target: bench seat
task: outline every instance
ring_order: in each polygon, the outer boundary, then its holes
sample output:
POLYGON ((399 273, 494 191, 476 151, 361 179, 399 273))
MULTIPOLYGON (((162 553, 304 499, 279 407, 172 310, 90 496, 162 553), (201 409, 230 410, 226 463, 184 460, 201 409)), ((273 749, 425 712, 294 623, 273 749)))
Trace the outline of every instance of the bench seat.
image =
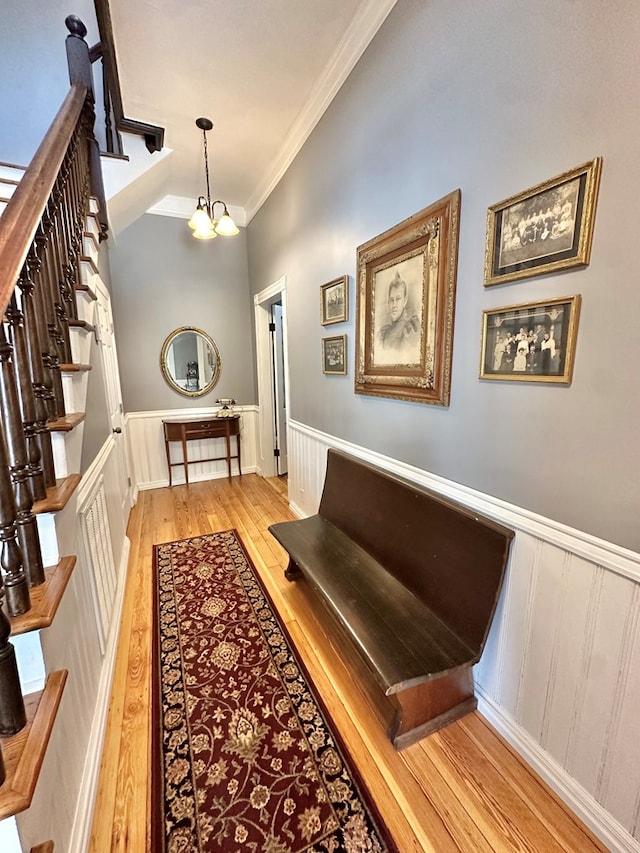
MULTIPOLYGON (((322 596, 326 605, 345 629, 360 652, 367 660, 378 683, 386 695, 427 681, 443 672, 474 662, 474 653, 422 602, 361 547, 356 544, 337 527, 319 516, 314 516, 296 522, 275 524, 270 529, 275 537, 291 555, 295 555, 295 564, 308 581, 322 596), (409 623, 412 631, 405 631, 409 623)), ((295 568, 291 567, 286 575, 294 580, 295 568)))

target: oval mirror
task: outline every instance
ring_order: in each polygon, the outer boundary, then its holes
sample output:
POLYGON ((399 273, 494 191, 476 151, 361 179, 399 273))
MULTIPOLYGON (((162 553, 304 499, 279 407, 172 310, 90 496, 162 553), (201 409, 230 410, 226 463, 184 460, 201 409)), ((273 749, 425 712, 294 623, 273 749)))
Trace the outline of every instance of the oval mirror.
POLYGON ((220 376, 221 364, 219 352, 212 338, 200 329, 193 327, 181 327, 172 332, 163 343, 160 360, 163 375, 168 384, 180 394, 191 397, 204 395, 214 388, 220 376))

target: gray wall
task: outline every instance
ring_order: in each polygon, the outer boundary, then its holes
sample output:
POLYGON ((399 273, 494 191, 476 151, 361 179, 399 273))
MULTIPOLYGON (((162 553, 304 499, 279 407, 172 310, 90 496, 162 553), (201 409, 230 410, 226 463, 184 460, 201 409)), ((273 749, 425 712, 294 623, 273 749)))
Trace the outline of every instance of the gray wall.
POLYGON ((88 28, 87 42, 90 46, 99 40, 93 0, 73 0, 72 4, 58 0, 3 0, 1 7, 2 21, 0 31, 0 160, 25 166, 30 161, 69 90, 69 82, 65 48, 65 40, 68 33, 64 21, 68 14, 77 14, 88 28))
POLYGON ((246 230, 232 238, 217 237, 212 241, 200 241, 193 238, 185 220, 146 214, 118 235, 116 247, 110 253, 112 280, 112 303, 125 411, 147 411, 193 407, 212 406, 218 397, 234 397, 239 404, 254 404, 256 400, 251 339, 253 322, 250 304, 247 263, 246 230), (163 342, 170 332, 181 326, 195 326, 208 333, 219 348, 222 366, 219 382, 211 392, 200 397, 188 398, 172 390, 163 379, 160 368, 160 354, 163 342))
POLYGON ((249 272, 253 292, 287 275, 292 419, 417 466, 634 550, 640 549, 639 450, 640 289, 637 282, 636 233, 640 163, 638 153, 640 86, 640 8, 634 0, 614 3, 615 15, 598 0, 542 0, 532 5, 506 0, 400 0, 274 193, 249 225, 249 272), (324 329, 319 324, 319 285, 348 272, 353 296, 357 246, 458 187, 462 190, 460 245, 450 408, 446 409, 353 395, 355 305, 349 323, 324 329), (483 289, 486 207, 601 154, 605 160, 589 268, 483 289), (583 296, 573 384, 569 387, 478 380, 482 309, 579 293, 583 296), (321 374, 320 339, 324 334, 348 333, 348 377, 328 377, 321 374))

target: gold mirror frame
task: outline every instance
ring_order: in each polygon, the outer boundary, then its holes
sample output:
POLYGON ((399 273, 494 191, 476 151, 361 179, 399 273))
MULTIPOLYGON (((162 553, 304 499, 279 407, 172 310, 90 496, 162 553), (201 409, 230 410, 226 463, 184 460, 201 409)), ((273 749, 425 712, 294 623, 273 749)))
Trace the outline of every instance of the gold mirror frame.
POLYGON ((205 332, 197 327, 183 326, 170 333, 165 340, 162 346, 160 360, 161 371, 166 382, 175 392, 188 397, 198 397, 209 393, 218 383, 221 371, 221 361, 218 349, 212 338, 205 332), (196 354, 197 352, 197 335, 201 338, 208 348, 208 352, 200 354, 197 358, 186 363, 184 378, 175 375, 175 370, 170 370, 173 354, 171 348, 179 336, 189 332, 193 333, 196 337, 196 354), (199 386, 200 376, 206 375, 207 365, 212 371, 211 378, 201 387, 199 386), (195 364, 195 375, 189 371, 188 364, 195 364), (189 387, 190 384, 196 384, 196 387, 189 387), (184 381, 184 387, 179 383, 184 381))

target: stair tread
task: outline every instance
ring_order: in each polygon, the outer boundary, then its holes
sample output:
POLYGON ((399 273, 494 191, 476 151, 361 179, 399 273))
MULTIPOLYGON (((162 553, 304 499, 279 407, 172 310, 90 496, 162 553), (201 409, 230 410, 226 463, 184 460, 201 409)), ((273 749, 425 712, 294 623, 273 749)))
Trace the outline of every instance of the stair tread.
POLYGON ((6 772, 6 780, 0 788, 0 819, 4 819, 22 811, 30 806, 68 674, 65 669, 48 674, 44 689, 24 697, 27 714, 27 725, 16 735, 2 739, 2 749, 6 772))
POLYGON ((86 321, 84 320, 72 319, 74 320, 68 320, 68 326, 71 328, 78 328, 90 332, 94 332, 94 326, 86 321))
POLYGON ((84 420, 86 415, 83 411, 78 413, 70 413, 60 418, 53 420, 47 421, 47 427, 50 432, 70 432, 80 423, 84 420))
POLYGON ((76 292, 86 293, 90 299, 96 301, 97 297, 95 293, 88 285, 82 284, 76 284, 75 287, 76 292))
POLYGON ((61 372, 84 372, 92 370, 92 365, 88 364, 72 363, 61 363, 59 366, 61 372))
POLYGON ((62 510, 77 487, 81 479, 81 474, 71 474, 65 478, 57 480, 56 485, 47 489, 47 498, 34 502, 33 509, 33 513, 38 514, 48 512, 53 512, 62 510))
POLYGON ((76 562, 76 556, 68 556, 63 558, 55 565, 45 569, 45 582, 37 586, 30 588, 31 608, 27 613, 8 618, 11 624, 11 637, 48 627, 52 622, 57 610, 76 562))
MULTIPOLYGON (((99 273, 99 270, 95 262, 91 257, 84 255, 80 256, 80 261, 89 264, 95 274, 99 273)), ((78 289, 78 286, 75 287, 78 289)))

